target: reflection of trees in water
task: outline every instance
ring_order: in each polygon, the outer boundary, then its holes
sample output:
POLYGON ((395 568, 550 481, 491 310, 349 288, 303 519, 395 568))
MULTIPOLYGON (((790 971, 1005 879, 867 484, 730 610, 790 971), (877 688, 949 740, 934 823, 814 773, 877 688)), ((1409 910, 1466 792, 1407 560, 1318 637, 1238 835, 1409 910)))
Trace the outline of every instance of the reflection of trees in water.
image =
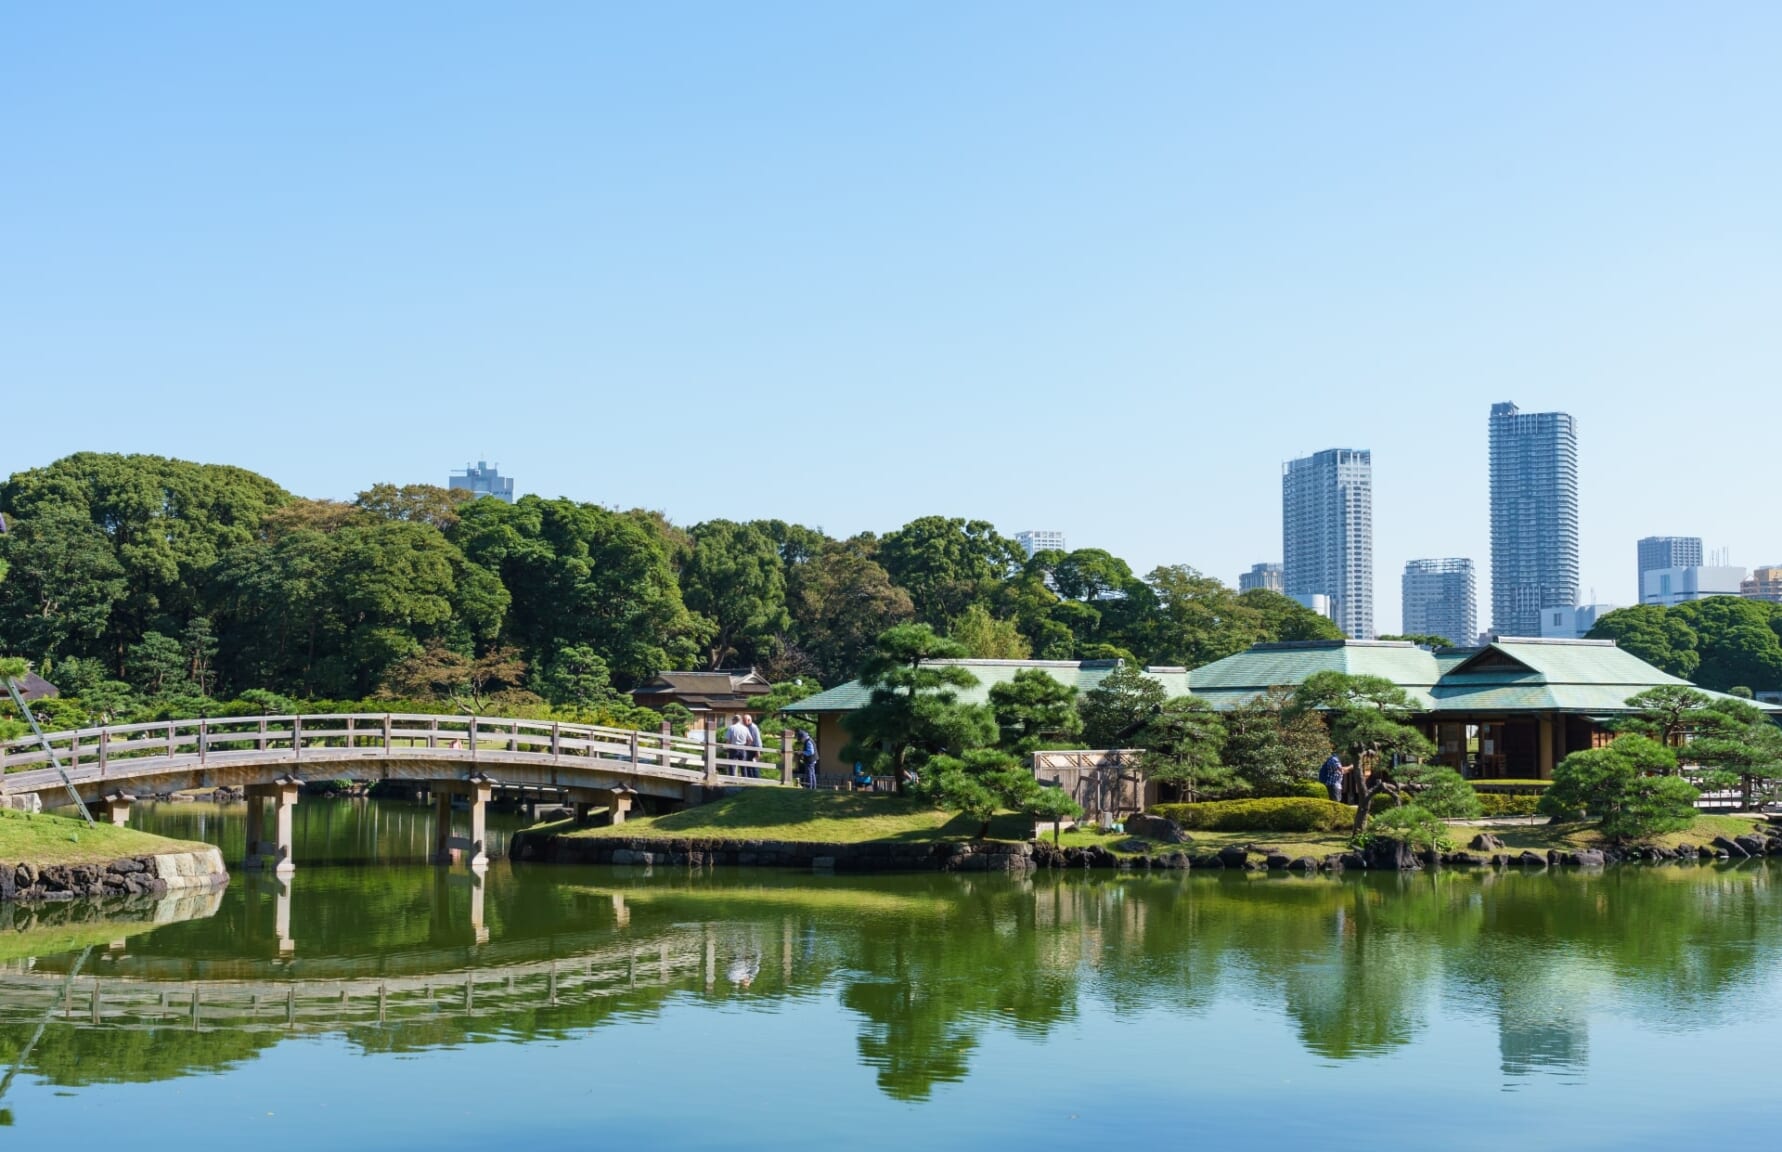
MULTIPOLYGON (((616 1021, 649 1018, 670 1000, 746 1000, 762 1005, 839 986, 842 1005, 859 1019, 857 1055, 889 1096, 916 1101, 966 1077, 987 1028, 1047 1035, 1091 1001, 1120 1017, 1161 1010, 1180 1017, 1232 999, 1281 1010, 1306 1050, 1332 1060, 1376 1054, 1412 1042, 1441 1007, 1496 1022, 1503 1074, 1581 1067, 1589 1055, 1588 1020, 1605 1009, 1636 1014, 1645 1027, 1694 1029, 1735 1011, 1777 958, 1782 922, 1763 866, 1735 870, 1622 868, 1603 873, 1450 873, 1333 878, 1042 876, 1032 879, 936 876, 811 880, 787 874, 665 875, 644 880, 603 871, 492 872, 485 905, 492 941, 476 946, 462 923, 470 904, 457 882, 427 869, 300 874, 290 910, 298 951, 289 963, 266 959, 266 894, 250 884, 231 892, 221 915, 137 937, 112 970, 189 960, 215 972, 245 965, 289 978, 319 972, 405 973, 432 963, 463 976, 629 949, 634 961, 608 988, 560 998, 479 992, 474 1013, 442 995, 436 1014, 374 1026, 347 1020, 328 1026, 365 1052, 413 1051, 487 1038, 563 1038, 616 1021)), ((155 1029, 130 1032, 59 1024, 51 1027, 29 1067, 61 1083, 157 1078, 226 1067, 277 1041, 279 1031, 155 1029)), ((0 1028, 0 1059, 17 1054, 24 1028, 11 1017, 0 1028)))

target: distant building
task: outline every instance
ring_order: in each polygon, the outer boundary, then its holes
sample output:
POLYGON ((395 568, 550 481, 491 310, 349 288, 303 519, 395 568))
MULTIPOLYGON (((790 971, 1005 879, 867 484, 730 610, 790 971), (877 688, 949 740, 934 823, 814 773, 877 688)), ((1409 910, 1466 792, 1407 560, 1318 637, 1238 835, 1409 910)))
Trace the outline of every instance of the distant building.
POLYGON ((1619 605, 1600 603, 1572 607, 1543 609, 1541 613, 1539 637, 1551 639, 1578 639, 1586 637, 1601 617, 1617 609, 1619 605))
POLYGON ((1023 549, 1030 559, 1040 551, 1068 551, 1065 534, 1055 530, 1025 530, 1014 533, 1014 539, 1023 549))
POLYGON ((1638 576, 1635 585, 1636 593, 1643 596, 1646 572, 1662 569, 1700 566, 1704 563, 1702 539, 1698 537, 1653 536, 1640 539, 1637 543, 1638 576))
POLYGON ((1782 603, 1782 566, 1765 566, 1754 569, 1751 578, 1740 583, 1739 594, 1747 598, 1778 603, 1782 603))
POLYGON ((509 503, 514 502, 514 482, 512 478, 500 476, 497 468, 479 460, 474 467, 468 466, 460 473, 455 471, 450 477, 448 483, 450 489, 469 491, 478 496, 493 496, 509 503))
POLYGON ((1564 413, 1521 413, 1514 403, 1498 403, 1491 406, 1489 423, 1490 515, 1492 583, 1492 631, 1505 636, 1538 636, 1542 610, 1578 604, 1579 565, 1578 468, 1576 426, 1573 417, 1564 413))
POLYGON ((1249 571, 1240 575, 1238 585, 1240 592, 1258 589, 1263 589, 1280 593, 1284 591, 1284 583, 1283 568, 1281 564, 1264 562, 1253 565, 1249 571))
POLYGON ((1289 598, 1323 617, 1333 619, 1332 612, 1332 603, 1330 597, 1320 593, 1289 594, 1289 598))
POLYGON ((1349 638, 1366 640, 1375 636, 1373 610, 1372 490, 1371 451, 1340 448, 1289 461, 1283 468, 1283 591, 1291 597, 1323 596, 1329 599, 1329 615, 1349 638))
POLYGON ((659 673, 632 691, 633 702, 640 706, 658 710, 671 702, 685 706, 698 717, 747 712, 756 708, 755 700, 771 691, 771 684, 752 668, 745 671, 670 671, 659 673))
POLYGON ((1476 585, 1473 561, 1465 558, 1411 560, 1406 563, 1402 578, 1402 606, 1401 631, 1408 635, 1435 635, 1445 637, 1456 645, 1472 644, 1477 632, 1476 585))
POLYGON ((1641 591, 1641 604, 1669 606, 1713 596, 1738 596, 1747 571, 1742 567, 1699 566, 1653 569, 1644 573, 1641 591))

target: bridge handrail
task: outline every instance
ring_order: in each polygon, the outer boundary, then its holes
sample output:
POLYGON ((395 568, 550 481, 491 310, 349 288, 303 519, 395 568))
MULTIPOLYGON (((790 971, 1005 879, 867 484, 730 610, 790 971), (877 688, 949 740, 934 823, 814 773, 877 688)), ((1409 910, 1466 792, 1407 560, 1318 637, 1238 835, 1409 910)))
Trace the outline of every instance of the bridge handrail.
MULTIPOLYGON (((164 761, 170 766, 204 765, 213 754, 223 764, 260 756, 301 762, 305 752, 389 757, 411 752, 431 753, 443 759, 476 761, 483 752, 499 752, 543 762, 587 761, 616 762, 673 774, 712 774, 740 777, 781 760, 781 748, 764 747, 755 760, 737 754, 734 746, 676 735, 562 721, 466 715, 392 712, 213 717, 132 723, 49 733, 47 739, 74 779, 86 782, 104 778, 112 762, 143 768, 146 762, 164 761)), ((36 777, 54 770, 33 768, 49 763, 49 755, 37 741, 18 740, 0 746, 0 792, 32 791, 43 785, 36 777)))

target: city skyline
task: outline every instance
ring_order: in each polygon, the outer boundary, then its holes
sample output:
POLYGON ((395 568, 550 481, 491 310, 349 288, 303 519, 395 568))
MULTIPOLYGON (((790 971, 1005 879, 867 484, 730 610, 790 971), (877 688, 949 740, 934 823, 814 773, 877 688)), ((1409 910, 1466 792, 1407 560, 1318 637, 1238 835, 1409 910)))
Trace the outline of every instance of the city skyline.
POLYGON ((1019 528, 1046 523, 1146 570, 1183 563, 1226 581, 1279 550, 1279 464, 1339 442, 1373 450, 1377 619, 1399 619, 1397 571, 1413 557, 1470 556, 1490 583, 1484 411, 1502 397, 1580 418, 1580 600, 1635 602, 1625 564, 1636 539, 1665 531, 1703 536, 1747 568, 1782 563, 1782 538, 1750 510, 1770 451, 1767 421, 1686 419, 1696 381, 1727 411, 1767 411, 1782 364, 1782 231, 1774 226, 1782 155, 1748 145, 1770 133, 1782 8, 1727 5, 1712 20, 1678 21, 1655 9, 1443 10, 1358 26, 1350 11, 1141 6, 1118 20, 1041 4, 1016 22, 984 12, 711 11, 695 29, 652 9, 558 9, 523 22, 386 5, 362 10, 348 39, 319 11, 120 9, 95 22, 62 5, 20 8, 0 49, 18 179, 0 186, 0 212, 19 222, 0 286, 0 374, 27 397, 76 399, 78 419, 38 418, 8 443, 0 474, 85 450, 153 453, 250 467, 302 496, 346 498, 378 481, 438 482, 440 456, 501 459, 528 492, 661 511, 678 523, 774 517, 849 536, 943 513, 1019 528), (1163 475, 1189 492, 1185 532, 1152 495, 1163 475), (1093 474, 1093 483, 1035 483, 1038 459, 1093 474), (1660 439, 1664 459, 1688 461, 1689 484, 1652 482, 1660 439), (487 83, 421 98, 468 69, 487 83), (735 483, 743 441, 763 482, 735 483))
POLYGON ((1567 412, 1522 412, 1514 402, 1494 402, 1488 416, 1491 558, 1491 631, 1510 636, 1540 636, 1542 609, 1575 607, 1580 603, 1579 560, 1579 473, 1577 421, 1567 412))

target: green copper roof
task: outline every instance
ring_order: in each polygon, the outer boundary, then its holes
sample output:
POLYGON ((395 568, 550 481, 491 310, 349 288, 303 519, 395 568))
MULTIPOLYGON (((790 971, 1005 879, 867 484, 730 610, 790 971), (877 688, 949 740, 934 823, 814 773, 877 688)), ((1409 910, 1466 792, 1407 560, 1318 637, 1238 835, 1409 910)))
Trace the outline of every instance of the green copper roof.
MULTIPOLYGON (((1037 668, 1058 681, 1075 687, 1079 693, 1092 689, 1116 668, 1118 662, 1113 660, 1071 661, 961 659, 934 662, 967 668, 978 678, 977 686, 959 690, 960 700, 973 704, 987 702, 992 685, 1011 681, 1019 671, 1037 668)), ((786 706, 783 711, 809 714, 851 712, 865 705, 870 697, 870 689, 857 680, 786 706)), ((1189 694, 1189 674, 1181 668, 1151 668, 1145 674, 1163 684, 1170 697, 1189 694)))
MULTIPOLYGON (((1626 699, 1653 686, 1688 684, 1607 641, 1506 639, 1482 648, 1431 650, 1400 641, 1317 641, 1262 644, 1189 672, 1178 669, 1147 669, 1172 697, 1191 694, 1225 710, 1278 686, 1294 687, 1321 670, 1382 677, 1400 686, 1427 713, 1476 714, 1550 711, 1596 715, 1627 711, 1626 699)), ((1095 686, 1115 668, 1115 661, 962 660, 945 662, 966 666, 978 676, 978 686, 960 691, 962 700, 973 703, 985 702, 992 685, 1010 680, 1020 669, 1037 668, 1083 692, 1095 686)), ((852 711, 866 704, 870 691, 856 681, 788 706, 786 712, 823 713, 852 711)), ((1782 706, 1759 704, 1765 711, 1782 716, 1782 706)))

